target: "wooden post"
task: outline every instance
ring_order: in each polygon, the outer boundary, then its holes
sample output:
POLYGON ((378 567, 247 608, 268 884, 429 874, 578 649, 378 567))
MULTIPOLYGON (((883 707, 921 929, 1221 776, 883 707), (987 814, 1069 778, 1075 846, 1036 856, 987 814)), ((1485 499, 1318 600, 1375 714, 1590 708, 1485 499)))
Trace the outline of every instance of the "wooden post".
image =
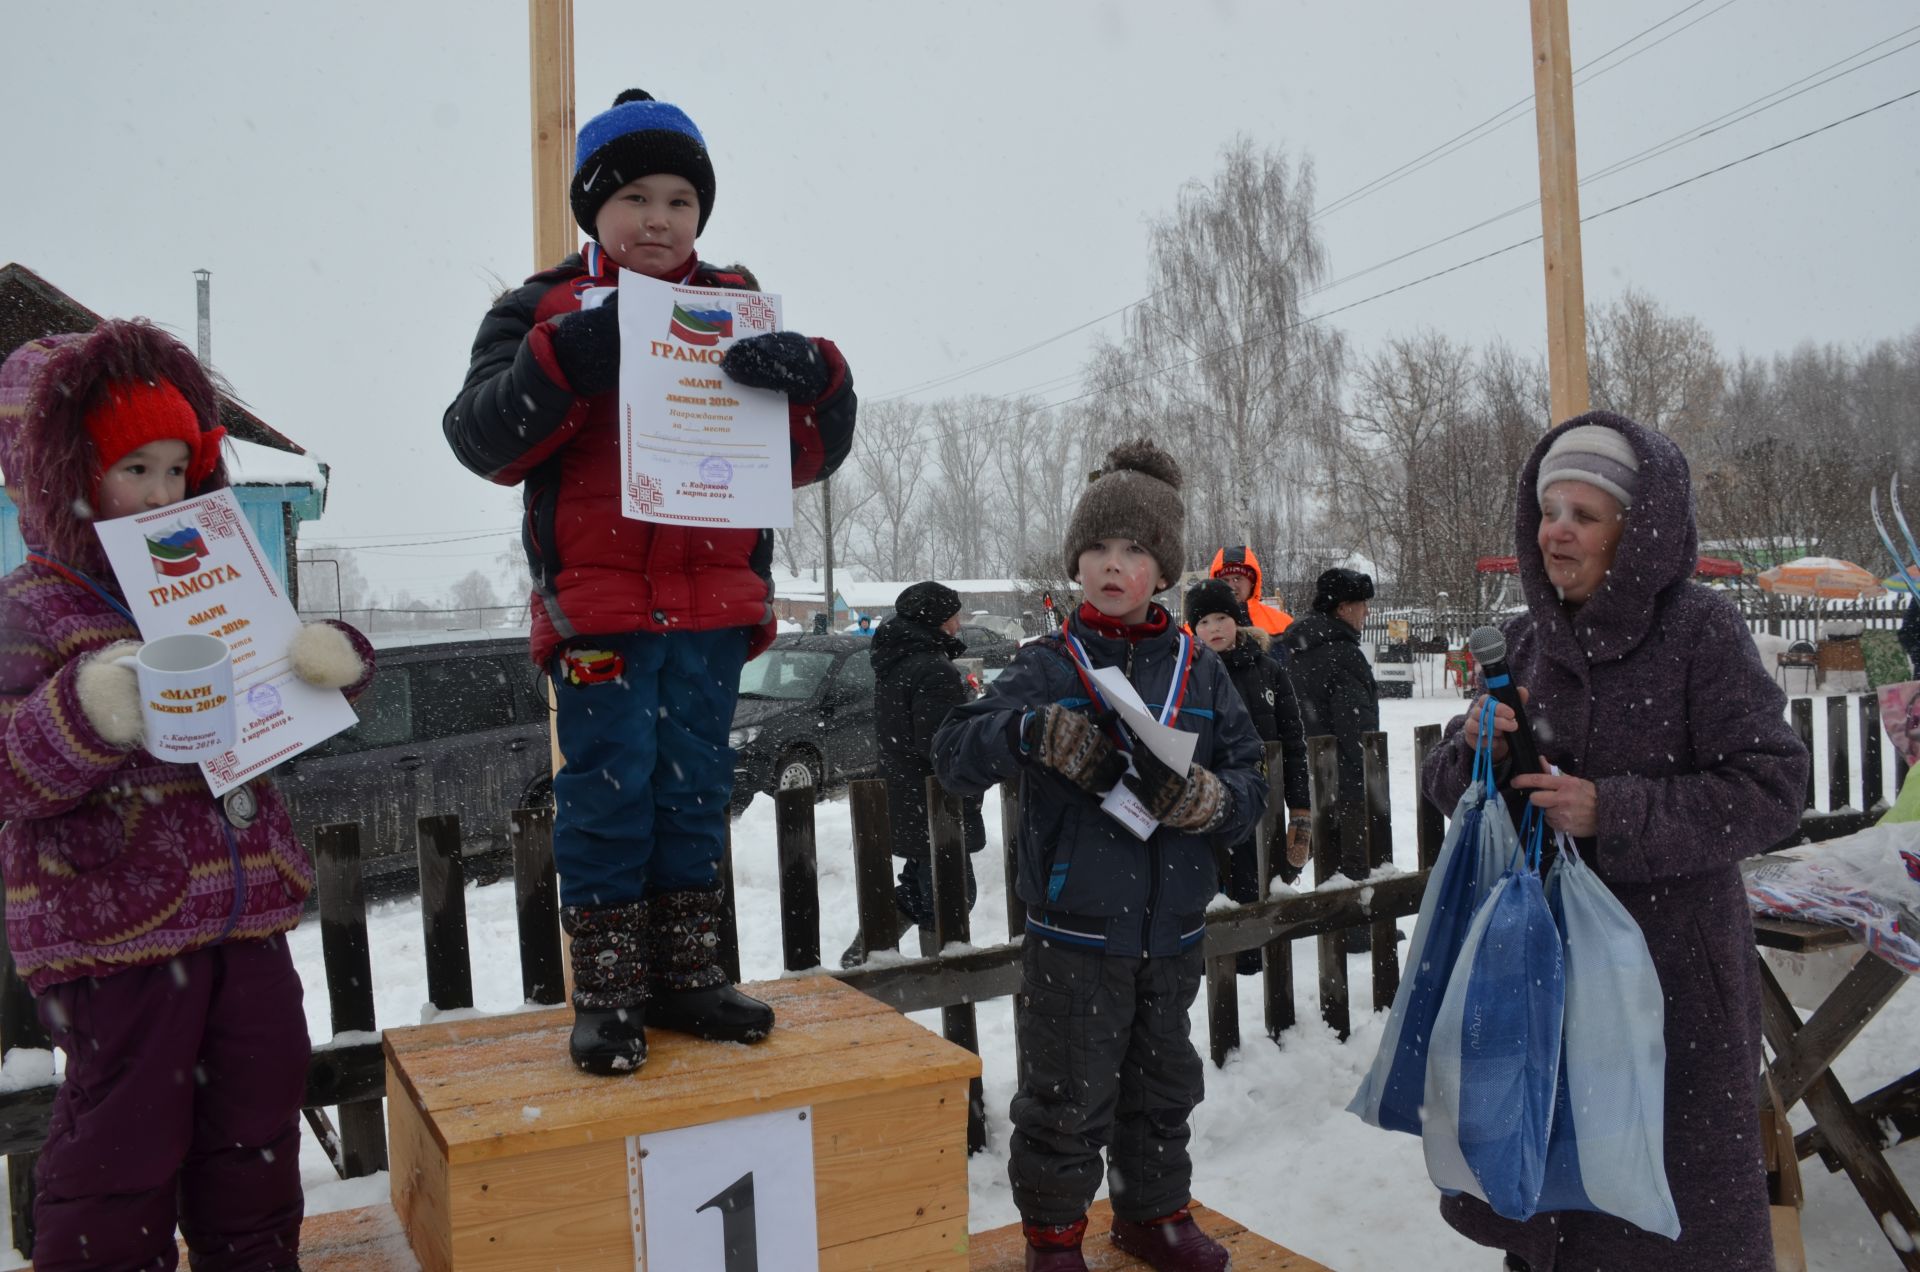
POLYGON ((1851 805, 1850 744, 1847 727, 1849 711, 1848 699, 1844 694, 1827 697, 1828 809, 1837 812, 1851 805))
MULTIPOLYGON (((334 1034, 371 1033, 377 1030, 371 972, 371 961, 360 850, 360 827, 353 823, 316 827, 315 860, 323 958, 334 1034)), ((340 1173, 345 1177, 363 1177, 388 1168, 383 1100, 373 1099, 337 1106, 341 1156, 340 1173)))
POLYGON ((783 965, 788 972, 806 971, 820 966, 820 907, 817 862, 814 789, 810 785, 776 792, 776 837, 783 946, 783 965))
POLYGON ((459 817, 455 814, 421 818, 418 823, 418 854, 423 932, 429 1002, 439 1011, 474 1007, 467 919, 464 901, 465 878, 459 817))
POLYGON ((1585 413, 1589 400, 1583 276, 1572 76, 1567 0, 1530 0, 1541 199, 1549 365, 1551 384, 1551 424, 1585 413))
MULTIPOLYGON (((929 776, 926 782, 936 941, 942 951, 951 942, 970 943, 970 904, 964 814, 961 799, 944 788, 936 777, 929 776)), ((980 1051, 975 1008, 970 1000, 942 1007, 943 1035, 949 1041, 978 1055, 980 1051)), ((982 1079, 976 1077, 970 1080, 968 1104, 968 1154, 984 1150, 987 1143, 982 1079)))
POLYGON ((562 950, 558 903, 558 887, 553 858, 553 814, 550 810, 522 809, 510 814, 510 836, 512 851, 524 1000, 550 1006, 567 1000, 568 990, 562 970, 566 958, 562 950))
POLYGON ((1415 731, 1414 774, 1414 796, 1416 812, 1417 865, 1422 870, 1432 870, 1444 841, 1445 829, 1443 814, 1424 794, 1421 776, 1430 753, 1440 744, 1443 730, 1441 725, 1419 725, 1415 731))
MULTIPOLYGON (((1370 732, 1363 737, 1363 766, 1368 815, 1367 863, 1372 872, 1392 862, 1392 836, 1387 740, 1383 732, 1370 732)), ((1371 929, 1372 992, 1374 1011, 1390 1009, 1398 987, 1400 973, 1397 950, 1397 925, 1390 916, 1374 920, 1371 929)))
POLYGON ((1020 783, 1016 778, 999 785, 1003 846, 1003 864, 1008 943, 1021 939, 1025 930, 1026 908, 1018 893, 1018 840, 1021 822, 1020 783))
POLYGON ((854 855, 856 899, 862 944, 868 957, 898 940, 891 848, 891 821, 885 783, 879 779, 858 779, 848 785, 854 855))
POLYGON ((1870 692, 1861 696, 1859 719, 1859 744, 1862 772, 1862 812, 1872 812, 1883 800, 1883 781, 1880 736, 1880 718, 1877 694, 1870 692))
MULTIPOLYGON (((1278 743, 1267 743, 1267 757, 1269 788, 1268 814, 1261 822, 1262 831, 1258 844, 1257 873, 1262 901, 1272 896, 1274 882, 1281 877, 1281 868, 1284 864, 1288 819, 1284 796, 1284 765, 1278 743)), ((1296 1024, 1293 981, 1293 940, 1281 936, 1264 946, 1262 986, 1265 1030, 1268 1036, 1277 1040, 1282 1032, 1296 1024)))
MULTIPOLYGON (((1338 756, 1336 740, 1329 736, 1308 738, 1308 756, 1310 776, 1314 881, 1322 884, 1340 869, 1340 828, 1338 822, 1338 756)), ((1321 1015, 1343 1042, 1350 1034, 1349 992, 1346 962, 1346 930, 1338 929, 1318 935, 1317 944, 1321 1015)))
MULTIPOLYGON (((1796 698, 1789 701, 1789 715, 1790 723, 1810 757, 1813 753, 1813 704, 1811 698, 1796 698)), ((1816 790, 1813 764, 1808 764, 1803 809, 1810 810, 1816 809, 1816 790)))
POLYGON ((529 0, 530 40, 530 78, 534 269, 555 265, 577 246, 569 196, 576 128, 574 99, 573 0, 529 0))
MULTIPOLYGON (((558 263, 578 246, 569 197, 575 136, 573 33, 573 0, 528 0, 529 28, 533 235, 533 270, 542 270, 558 263)), ((545 687, 549 706, 550 769, 556 776, 563 768, 553 684, 548 680, 545 687)), ((560 932, 560 964, 564 995, 570 999, 572 989, 570 938, 560 932)))

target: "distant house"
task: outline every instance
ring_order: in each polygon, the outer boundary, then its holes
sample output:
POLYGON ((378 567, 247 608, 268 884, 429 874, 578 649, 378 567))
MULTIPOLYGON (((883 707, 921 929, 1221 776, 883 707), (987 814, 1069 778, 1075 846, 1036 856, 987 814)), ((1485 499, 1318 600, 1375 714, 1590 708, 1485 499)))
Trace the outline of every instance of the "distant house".
MULTIPOLYGON (((230 396, 222 399, 220 421, 228 432, 227 465, 237 499, 263 549, 277 569, 294 603, 298 604, 298 574, 288 566, 297 559, 298 528, 302 522, 317 519, 324 510, 328 476, 327 467, 230 396)), ((92 330, 102 317, 21 264, 0 265, 0 359, 30 340, 51 334, 92 330)), ((0 572, 10 571, 23 561, 25 548, 19 533, 17 508, 0 492, 0 572)))

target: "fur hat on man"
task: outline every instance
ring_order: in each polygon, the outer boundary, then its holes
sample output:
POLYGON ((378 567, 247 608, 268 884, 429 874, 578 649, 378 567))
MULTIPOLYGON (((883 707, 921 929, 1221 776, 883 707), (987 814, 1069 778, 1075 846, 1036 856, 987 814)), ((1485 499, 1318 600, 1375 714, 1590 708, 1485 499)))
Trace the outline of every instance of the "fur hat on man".
POLYGON ((1345 568, 1333 568, 1322 573, 1317 579, 1312 607, 1316 611, 1330 615, 1342 603, 1369 600, 1376 594, 1371 575, 1345 568))
POLYGON ((928 580, 910 585, 900 593, 895 602, 894 611, 897 616, 937 629, 960 611, 963 602, 958 592, 936 581, 928 580))
POLYGON ((643 89, 629 89, 619 94, 611 108, 588 120, 577 135, 576 166, 570 189, 571 206, 577 223, 588 236, 596 236, 596 216, 608 198, 631 180, 663 172, 684 178, 695 190, 700 209, 696 235, 704 231, 715 197, 715 174, 705 141, 691 119, 675 105, 657 101, 643 89))
POLYGON ((1251 626, 1245 605, 1237 600, 1230 585, 1221 577, 1203 580, 1195 583, 1188 590, 1185 597, 1184 612, 1185 621, 1190 628, 1212 614, 1226 614, 1239 626, 1251 626))
POLYGON ((1561 480, 1578 480, 1594 486, 1614 496, 1624 508, 1631 509, 1638 480, 1639 459, 1625 435, 1612 428, 1597 424, 1582 424, 1563 429, 1554 440, 1539 463, 1535 497, 1543 501, 1548 485, 1561 480))
POLYGON ((1177 580, 1185 569, 1184 510, 1180 493, 1182 475, 1177 461, 1146 438, 1113 447, 1103 467, 1090 475, 1089 484, 1075 506, 1063 548, 1067 577, 1078 580, 1080 554, 1105 538, 1126 538, 1143 545, 1156 560, 1162 579, 1177 580))

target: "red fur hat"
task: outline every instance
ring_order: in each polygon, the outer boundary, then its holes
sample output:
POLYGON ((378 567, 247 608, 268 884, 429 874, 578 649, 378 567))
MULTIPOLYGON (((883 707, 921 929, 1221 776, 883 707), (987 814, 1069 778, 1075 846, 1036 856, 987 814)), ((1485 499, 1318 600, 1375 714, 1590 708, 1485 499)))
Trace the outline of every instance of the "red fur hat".
POLYGON ((161 380, 152 382, 122 381, 109 384, 100 400, 87 415, 85 422, 99 465, 92 487, 96 499, 101 475, 129 453, 157 440, 179 440, 189 449, 188 489, 205 479, 219 459, 219 446, 226 433, 220 426, 204 431, 192 406, 172 383, 161 380))

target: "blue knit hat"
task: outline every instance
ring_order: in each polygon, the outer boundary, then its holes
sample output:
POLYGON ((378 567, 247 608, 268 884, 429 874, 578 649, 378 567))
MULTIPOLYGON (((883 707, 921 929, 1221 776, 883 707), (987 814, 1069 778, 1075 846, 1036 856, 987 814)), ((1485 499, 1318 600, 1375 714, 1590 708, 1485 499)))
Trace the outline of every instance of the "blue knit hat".
POLYGON ((696 234, 703 231, 711 211, 715 192, 715 175, 704 139, 690 118, 674 105, 655 101, 645 90, 629 89, 618 95, 612 108, 588 120, 576 136, 576 166, 569 197, 577 223, 590 236, 594 236, 596 215, 607 199, 631 180, 664 172, 682 177, 694 187, 701 208, 696 234))

